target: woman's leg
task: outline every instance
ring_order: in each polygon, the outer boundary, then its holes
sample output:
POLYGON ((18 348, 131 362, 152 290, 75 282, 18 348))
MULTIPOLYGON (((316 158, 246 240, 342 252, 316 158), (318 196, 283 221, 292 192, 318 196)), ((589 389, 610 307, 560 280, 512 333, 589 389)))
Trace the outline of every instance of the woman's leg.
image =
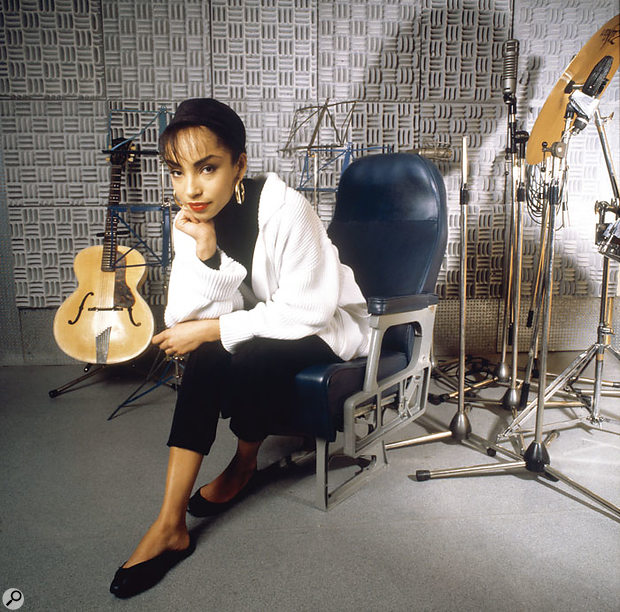
POLYGON ((204 455, 208 454, 215 438, 221 407, 228 391, 228 378, 227 373, 230 366, 230 355, 219 342, 203 344, 189 355, 184 367, 181 386, 178 392, 174 415, 168 442, 168 446, 193 450, 204 455))
POLYGON ((200 489, 200 495, 205 499, 213 503, 224 503, 236 496, 239 492, 249 481, 256 470, 257 464, 257 455, 262 441, 254 442, 246 442, 239 439, 236 453, 227 467, 217 478, 200 489))
POLYGON ((295 401, 295 374, 311 365, 341 361, 319 337, 312 336, 296 340, 281 340, 256 338, 241 346, 231 359, 228 375, 232 381, 225 398, 227 416, 231 417, 230 427, 238 439, 237 452, 223 473, 210 483, 200 488, 200 496, 213 503, 223 503, 233 498, 247 483, 256 469, 257 453, 265 437, 270 434, 289 429, 291 408, 295 401))
POLYGON ((189 546, 189 535, 185 520, 188 501, 204 455, 194 451, 171 446, 170 450, 164 497, 159 515, 140 542, 134 552, 123 567, 126 568, 153 558, 167 550, 183 550, 189 546))
POLYGON ((232 357, 230 375, 233 380, 243 381, 243 384, 231 385, 231 392, 227 398, 231 417, 230 428, 239 439, 249 441, 262 440, 268 435, 290 431, 296 428, 294 407, 298 401, 295 378, 298 373, 313 365, 334 363, 342 361, 319 336, 310 336, 295 340, 283 340, 263 338, 257 338, 249 342, 232 357))

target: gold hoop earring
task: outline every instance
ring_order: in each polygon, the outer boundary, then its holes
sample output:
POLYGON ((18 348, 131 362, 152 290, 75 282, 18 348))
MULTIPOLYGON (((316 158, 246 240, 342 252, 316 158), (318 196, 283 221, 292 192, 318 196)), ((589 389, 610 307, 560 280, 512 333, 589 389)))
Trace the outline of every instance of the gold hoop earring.
POLYGON ((183 208, 183 204, 181 204, 176 195, 176 193, 177 192, 173 191, 173 198, 175 202, 181 209, 183 208))
POLYGON ((242 205, 244 201, 245 195, 245 188, 241 180, 235 185, 235 186, 234 190, 236 202, 238 205, 242 205))

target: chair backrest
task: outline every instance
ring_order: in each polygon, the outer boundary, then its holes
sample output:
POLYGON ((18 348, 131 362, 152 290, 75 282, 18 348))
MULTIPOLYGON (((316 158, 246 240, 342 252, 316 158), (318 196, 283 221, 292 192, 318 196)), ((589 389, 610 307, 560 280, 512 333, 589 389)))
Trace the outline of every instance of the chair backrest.
POLYGON ((402 153, 367 156, 354 162, 342 174, 337 193, 334 215, 328 230, 330 237, 339 250, 342 261, 353 269, 357 281, 366 299, 375 296, 387 297, 434 292, 438 274, 443 260, 447 239, 447 215, 445 186, 441 174, 433 163, 418 155, 402 153))

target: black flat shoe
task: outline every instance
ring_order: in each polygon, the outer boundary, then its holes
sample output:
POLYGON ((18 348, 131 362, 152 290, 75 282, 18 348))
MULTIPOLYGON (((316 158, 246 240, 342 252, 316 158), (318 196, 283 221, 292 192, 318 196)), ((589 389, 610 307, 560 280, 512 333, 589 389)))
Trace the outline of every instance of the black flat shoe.
POLYGON ((171 568, 192 554, 195 549, 195 541, 190 536, 190 544, 186 549, 178 551, 166 551, 151 559, 127 568, 119 567, 110 586, 110 592, 119 598, 126 599, 148 590, 159 582, 171 568))
POLYGON ((202 497, 200 493, 200 487, 189 500, 187 511, 193 516, 201 518, 219 515, 244 499, 251 491, 256 482, 258 472, 255 470, 245 486, 232 498, 226 502, 218 503, 209 501, 202 497))

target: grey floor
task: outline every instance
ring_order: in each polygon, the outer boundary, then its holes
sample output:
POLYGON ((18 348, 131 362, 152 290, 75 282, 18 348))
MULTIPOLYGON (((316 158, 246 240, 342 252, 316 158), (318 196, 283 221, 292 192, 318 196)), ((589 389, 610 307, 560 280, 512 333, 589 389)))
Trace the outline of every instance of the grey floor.
MULTIPOLYGON (((80 366, 0 367, 3 404, 0 410, 0 444, 2 505, 0 538, 1 592, 14 587, 24 592, 24 610, 335 610, 498 610, 599 611, 620 609, 620 520, 564 483, 553 483, 528 472, 417 482, 408 477, 418 469, 464 466, 498 461, 465 446, 447 441, 389 451, 390 467, 351 498, 325 513, 313 507, 313 475, 308 469, 276 469, 272 466, 295 442, 286 438, 270 438, 258 457, 264 474, 263 484, 247 501, 215 520, 188 520, 198 537, 197 551, 150 591, 129 601, 117 601, 107 590, 115 569, 125 560, 158 510, 167 460, 166 440, 175 393, 164 386, 123 410, 110 422, 105 418, 135 387, 140 373, 123 367, 112 370, 83 387, 51 400, 47 392, 80 374, 80 366)), ((600 430, 582 425, 564 430, 550 448, 552 466, 615 504, 620 504, 620 472, 619 399, 606 398, 601 413, 611 421, 600 430)), ((207 482, 225 466, 235 446, 225 421, 221 423, 221 434, 198 479, 207 482)), ((448 424, 456 408, 448 403, 430 407, 427 416, 392 437, 399 440, 448 424)), ((471 419, 475 434, 488 435, 509 423, 509 413, 501 409, 473 408, 471 419)), ((620 368, 614 359, 606 359, 605 378, 620 381, 620 368)), ((568 411, 546 410, 546 421, 566 419, 568 411)), ((551 365, 561 369, 573 355, 555 354, 551 365)), ((503 393, 499 388, 486 391, 488 397, 503 393)))

